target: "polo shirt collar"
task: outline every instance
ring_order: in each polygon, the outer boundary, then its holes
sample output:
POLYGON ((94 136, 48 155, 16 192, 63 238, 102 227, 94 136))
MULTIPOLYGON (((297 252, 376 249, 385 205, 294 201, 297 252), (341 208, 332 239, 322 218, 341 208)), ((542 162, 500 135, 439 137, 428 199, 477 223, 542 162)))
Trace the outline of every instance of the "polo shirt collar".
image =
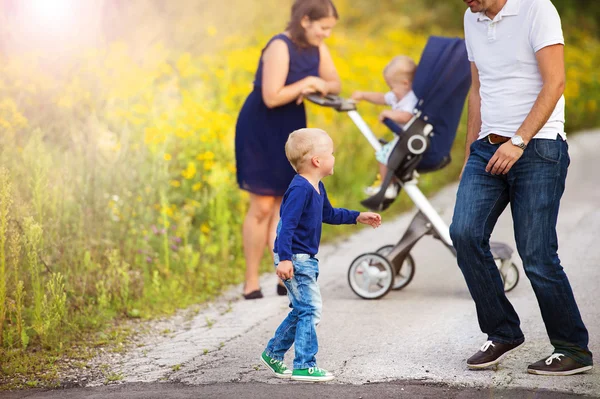
MULTIPOLYGON (((506 16, 514 16, 518 15, 519 10, 520 6, 520 0, 508 0, 504 6, 496 16, 493 20, 499 21, 506 16)), ((492 20, 483 12, 479 12, 477 20, 479 22, 492 20)))

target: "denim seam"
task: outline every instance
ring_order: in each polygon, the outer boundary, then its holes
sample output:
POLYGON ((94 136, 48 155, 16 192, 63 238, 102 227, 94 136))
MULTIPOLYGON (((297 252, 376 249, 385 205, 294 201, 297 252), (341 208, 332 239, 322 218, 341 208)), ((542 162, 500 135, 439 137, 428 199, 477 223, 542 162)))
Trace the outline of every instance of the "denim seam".
MULTIPOLYGON (((557 164, 558 171, 556 180, 554 178, 554 187, 552 195, 552 198, 556 198, 561 173, 560 169, 561 169, 560 161, 562 160, 562 148, 559 152, 559 160, 557 164)), ((567 318, 569 322, 569 326, 572 331, 576 324, 574 320, 572 312, 567 311, 567 318)), ((560 295, 563 301, 564 308, 568 310, 567 302, 564 295, 560 295)), ((556 235, 556 226, 554 229, 556 235)), ((565 183, 566 181, 566 175, 565 177, 565 183)), ((565 274, 565 278, 567 278, 566 276, 565 274)), ((574 296, 574 292, 572 295, 574 296)), ((580 348, 583 349, 585 348, 580 348)))
POLYGON ((267 350, 265 350, 266 355, 275 360, 282 361, 284 360, 284 357, 279 358, 278 356, 274 355, 271 351, 267 350))
MULTIPOLYGON (((486 226, 490 216, 493 210, 498 203, 499 200, 502 195, 506 190, 506 188, 504 188, 500 193, 494 202, 493 205, 490 209, 484 220, 484 226, 486 226)), ((512 325, 511 328, 511 332, 514 337, 516 335, 514 331, 512 325)), ((486 271, 489 277, 491 280, 491 276, 489 271, 486 267, 486 271)), ((508 322, 508 320, 505 315, 503 315, 505 320, 508 322)), ((502 308, 502 306, 499 302, 498 304, 499 308, 502 308)), ((496 295, 495 300, 498 302, 498 299, 496 295)), ((489 238, 488 240, 488 247, 489 245, 489 238)), ((485 234, 485 230, 483 233, 485 234)), ((490 250, 491 252, 491 247, 490 250)))

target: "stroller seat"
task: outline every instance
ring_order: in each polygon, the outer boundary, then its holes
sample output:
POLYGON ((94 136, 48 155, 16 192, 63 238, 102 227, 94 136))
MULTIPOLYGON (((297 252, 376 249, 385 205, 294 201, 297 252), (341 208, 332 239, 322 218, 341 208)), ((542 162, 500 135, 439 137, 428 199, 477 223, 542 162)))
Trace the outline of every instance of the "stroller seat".
POLYGON ((384 120, 384 124, 400 137, 388 160, 389 178, 385 178, 379 193, 361 203, 368 208, 380 211, 385 209, 394 201, 385 198, 384 194, 394 175, 402 182, 411 181, 414 172, 427 173, 442 169, 451 162, 450 153, 471 81, 470 66, 467 56, 464 40, 457 38, 451 38, 431 36, 427 43, 416 71, 413 83, 413 91, 419 100, 415 109, 413 119, 407 123, 404 130, 399 125, 388 119, 384 120))

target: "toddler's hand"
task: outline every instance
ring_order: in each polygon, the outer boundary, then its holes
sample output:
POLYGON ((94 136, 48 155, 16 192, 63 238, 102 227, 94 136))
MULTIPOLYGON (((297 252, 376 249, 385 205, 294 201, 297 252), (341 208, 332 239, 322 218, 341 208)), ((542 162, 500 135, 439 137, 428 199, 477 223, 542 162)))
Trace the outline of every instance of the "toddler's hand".
POLYGON ((352 93, 351 98, 352 99, 356 101, 360 101, 364 99, 363 92, 359 91, 354 91, 356 92, 352 93))
POLYGON ((379 214, 371 212, 361 212, 357 218, 357 222, 370 225, 374 228, 380 227, 381 223, 381 217, 379 214))
POLYGON ((292 262, 288 260, 284 260, 279 263, 276 269, 276 273, 279 278, 285 281, 286 280, 293 278, 294 274, 293 266, 292 262))

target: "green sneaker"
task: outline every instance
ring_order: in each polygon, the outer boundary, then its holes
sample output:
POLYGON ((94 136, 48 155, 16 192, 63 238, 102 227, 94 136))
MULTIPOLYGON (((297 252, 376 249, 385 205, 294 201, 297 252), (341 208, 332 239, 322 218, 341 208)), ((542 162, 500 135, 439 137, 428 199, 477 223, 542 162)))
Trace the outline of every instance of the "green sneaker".
POLYGON ((288 379, 292 377, 292 371, 288 369, 286 365, 281 361, 272 358, 267 355, 264 351, 261 356, 261 361, 274 373, 277 378, 288 379))
POLYGON ((333 380, 336 377, 326 370, 316 367, 312 367, 307 369, 294 369, 291 378, 293 380, 299 381, 316 382, 324 382, 333 380))

